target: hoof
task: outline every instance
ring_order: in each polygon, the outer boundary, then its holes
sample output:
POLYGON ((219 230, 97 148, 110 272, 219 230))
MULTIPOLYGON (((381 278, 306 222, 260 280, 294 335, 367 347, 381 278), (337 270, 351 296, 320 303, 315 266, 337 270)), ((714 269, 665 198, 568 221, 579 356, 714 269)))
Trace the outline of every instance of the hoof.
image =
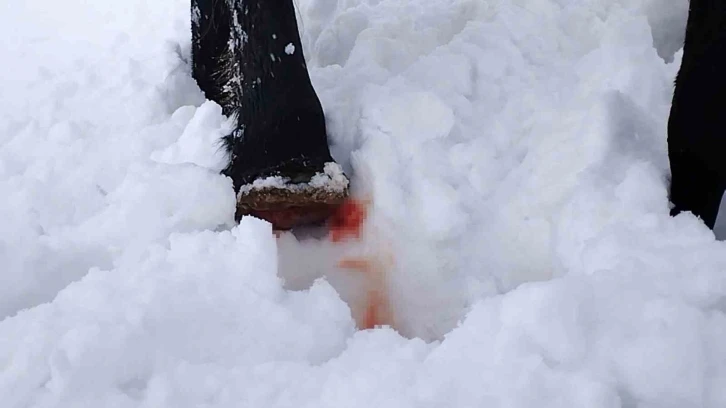
POLYGON ((338 164, 330 162, 326 164, 324 172, 316 174, 306 182, 300 183, 293 183, 290 178, 286 178, 279 176, 256 180, 252 183, 241 188, 237 197, 236 219, 239 221, 243 216, 249 215, 269 221, 275 230, 288 230, 296 227, 323 223, 335 214, 349 196, 349 181, 338 164))

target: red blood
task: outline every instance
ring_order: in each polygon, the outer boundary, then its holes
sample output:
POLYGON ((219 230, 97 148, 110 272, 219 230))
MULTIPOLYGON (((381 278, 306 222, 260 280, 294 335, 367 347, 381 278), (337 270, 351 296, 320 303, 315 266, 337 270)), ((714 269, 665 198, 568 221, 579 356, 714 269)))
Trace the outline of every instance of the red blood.
POLYGON ((367 293, 367 307, 361 325, 363 330, 375 328, 381 326, 393 326, 393 320, 390 308, 390 303, 387 296, 376 290, 372 290, 367 293))
MULTIPOLYGON (((394 322, 385 276, 388 265, 384 262, 384 258, 380 253, 361 257, 346 257, 338 262, 338 267, 357 271, 365 277, 365 295, 362 310, 354 313, 360 329, 364 330, 386 325, 393 326, 394 322)), ((348 199, 340 206, 328 221, 329 229, 329 237, 332 242, 341 242, 348 239, 360 239, 363 225, 367 217, 367 209, 368 201, 348 199)))
POLYGON ((367 288, 365 298, 362 315, 356 319, 361 330, 370 329, 380 326, 394 326, 394 320, 387 288, 385 281, 385 265, 376 259, 364 258, 346 258, 337 263, 340 268, 355 270, 365 275, 367 288))
POLYGON ((329 231, 331 242, 340 242, 349 238, 360 238, 362 226, 366 218, 367 214, 366 203, 360 200, 352 199, 348 199, 341 205, 329 220, 329 231))

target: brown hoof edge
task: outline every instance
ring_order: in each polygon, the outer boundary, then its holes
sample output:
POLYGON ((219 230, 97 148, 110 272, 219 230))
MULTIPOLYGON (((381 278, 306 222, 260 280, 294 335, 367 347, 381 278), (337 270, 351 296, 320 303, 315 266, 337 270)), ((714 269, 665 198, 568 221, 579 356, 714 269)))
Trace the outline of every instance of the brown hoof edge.
POLYGON ((332 190, 312 187, 308 185, 294 185, 283 187, 268 187, 250 190, 238 195, 236 218, 238 222, 243 216, 250 215, 270 222, 275 230, 287 230, 297 227, 309 225, 321 224, 330 218, 346 200, 349 194, 348 189, 340 190, 332 190))

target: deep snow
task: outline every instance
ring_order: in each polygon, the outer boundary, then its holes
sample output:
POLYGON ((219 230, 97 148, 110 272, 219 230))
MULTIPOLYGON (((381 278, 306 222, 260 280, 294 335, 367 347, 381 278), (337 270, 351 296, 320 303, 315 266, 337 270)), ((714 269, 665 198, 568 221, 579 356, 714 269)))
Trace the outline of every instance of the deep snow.
POLYGON ((688 2, 682 0, 298 0, 306 57, 328 117, 334 156, 352 176, 355 196, 372 202, 361 241, 339 244, 285 234, 275 239, 267 223, 249 217, 236 226, 231 181, 218 174, 225 160, 217 140, 230 128, 217 105, 205 101, 189 73, 189 8, 184 0, 104 2, 30 0, 0 3, 0 242, 0 399, 3 407, 574 407, 724 407, 726 397, 726 246, 691 214, 668 217, 666 123, 688 2), (335 267, 340 259, 361 254, 383 265, 397 329, 356 330, 353 318, 361 301, 361 275, 335 267))

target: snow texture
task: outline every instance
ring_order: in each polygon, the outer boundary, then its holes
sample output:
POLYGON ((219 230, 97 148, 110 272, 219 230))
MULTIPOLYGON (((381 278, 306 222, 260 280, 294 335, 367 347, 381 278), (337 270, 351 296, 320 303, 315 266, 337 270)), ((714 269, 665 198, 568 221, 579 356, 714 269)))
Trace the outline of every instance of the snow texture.
POLYGON ((234 225, 235 198, 230 180, 218 174, 225 161, 218 140, 231 126, 216 104, 205 102, 189 71, 189 4, 180 0, 105 2, 31 0, 0 3, 0 48, 3 52, 0 103, 0 396, 3 408, 94 407, 589 407, 726 407, 726 247, 692 214, 668 217, 666 123, 688 1, 684 0, 298 0, 303 42, 311 76, 327 113, 334 157, 351 176, 355 195, 372 203, 361 241, 341 244, 284 234, 276 240, 268 223, 249 217, 234 225), (386 276, 396 322, 395 329, 356 330, 352 316, 360 300, 360 275, 336 268, 339 258, 358 254, 391 259, 386 276))
POLYGON ((295 47, 294 44, 290 43, 286 45, 285 49, 285 53, 288 55, 293 55, 295 51, 295 47))
POLYGON ((307 183, 290 183, 290 178, 279 176, 271 176, 254 180, 252 183, 240 187, 238 194, 238 198, 242 195, 246 194, 253 190, 272 188, 288 190, 306 190, 312 188, 316 190, 324 190, 339 193, 344 193, 348 188, 350 183, 348 179, 345 175, 342 168, 338 163, 333 162, 329 162, 324 165, 323 172, 315 174, 307 183))

